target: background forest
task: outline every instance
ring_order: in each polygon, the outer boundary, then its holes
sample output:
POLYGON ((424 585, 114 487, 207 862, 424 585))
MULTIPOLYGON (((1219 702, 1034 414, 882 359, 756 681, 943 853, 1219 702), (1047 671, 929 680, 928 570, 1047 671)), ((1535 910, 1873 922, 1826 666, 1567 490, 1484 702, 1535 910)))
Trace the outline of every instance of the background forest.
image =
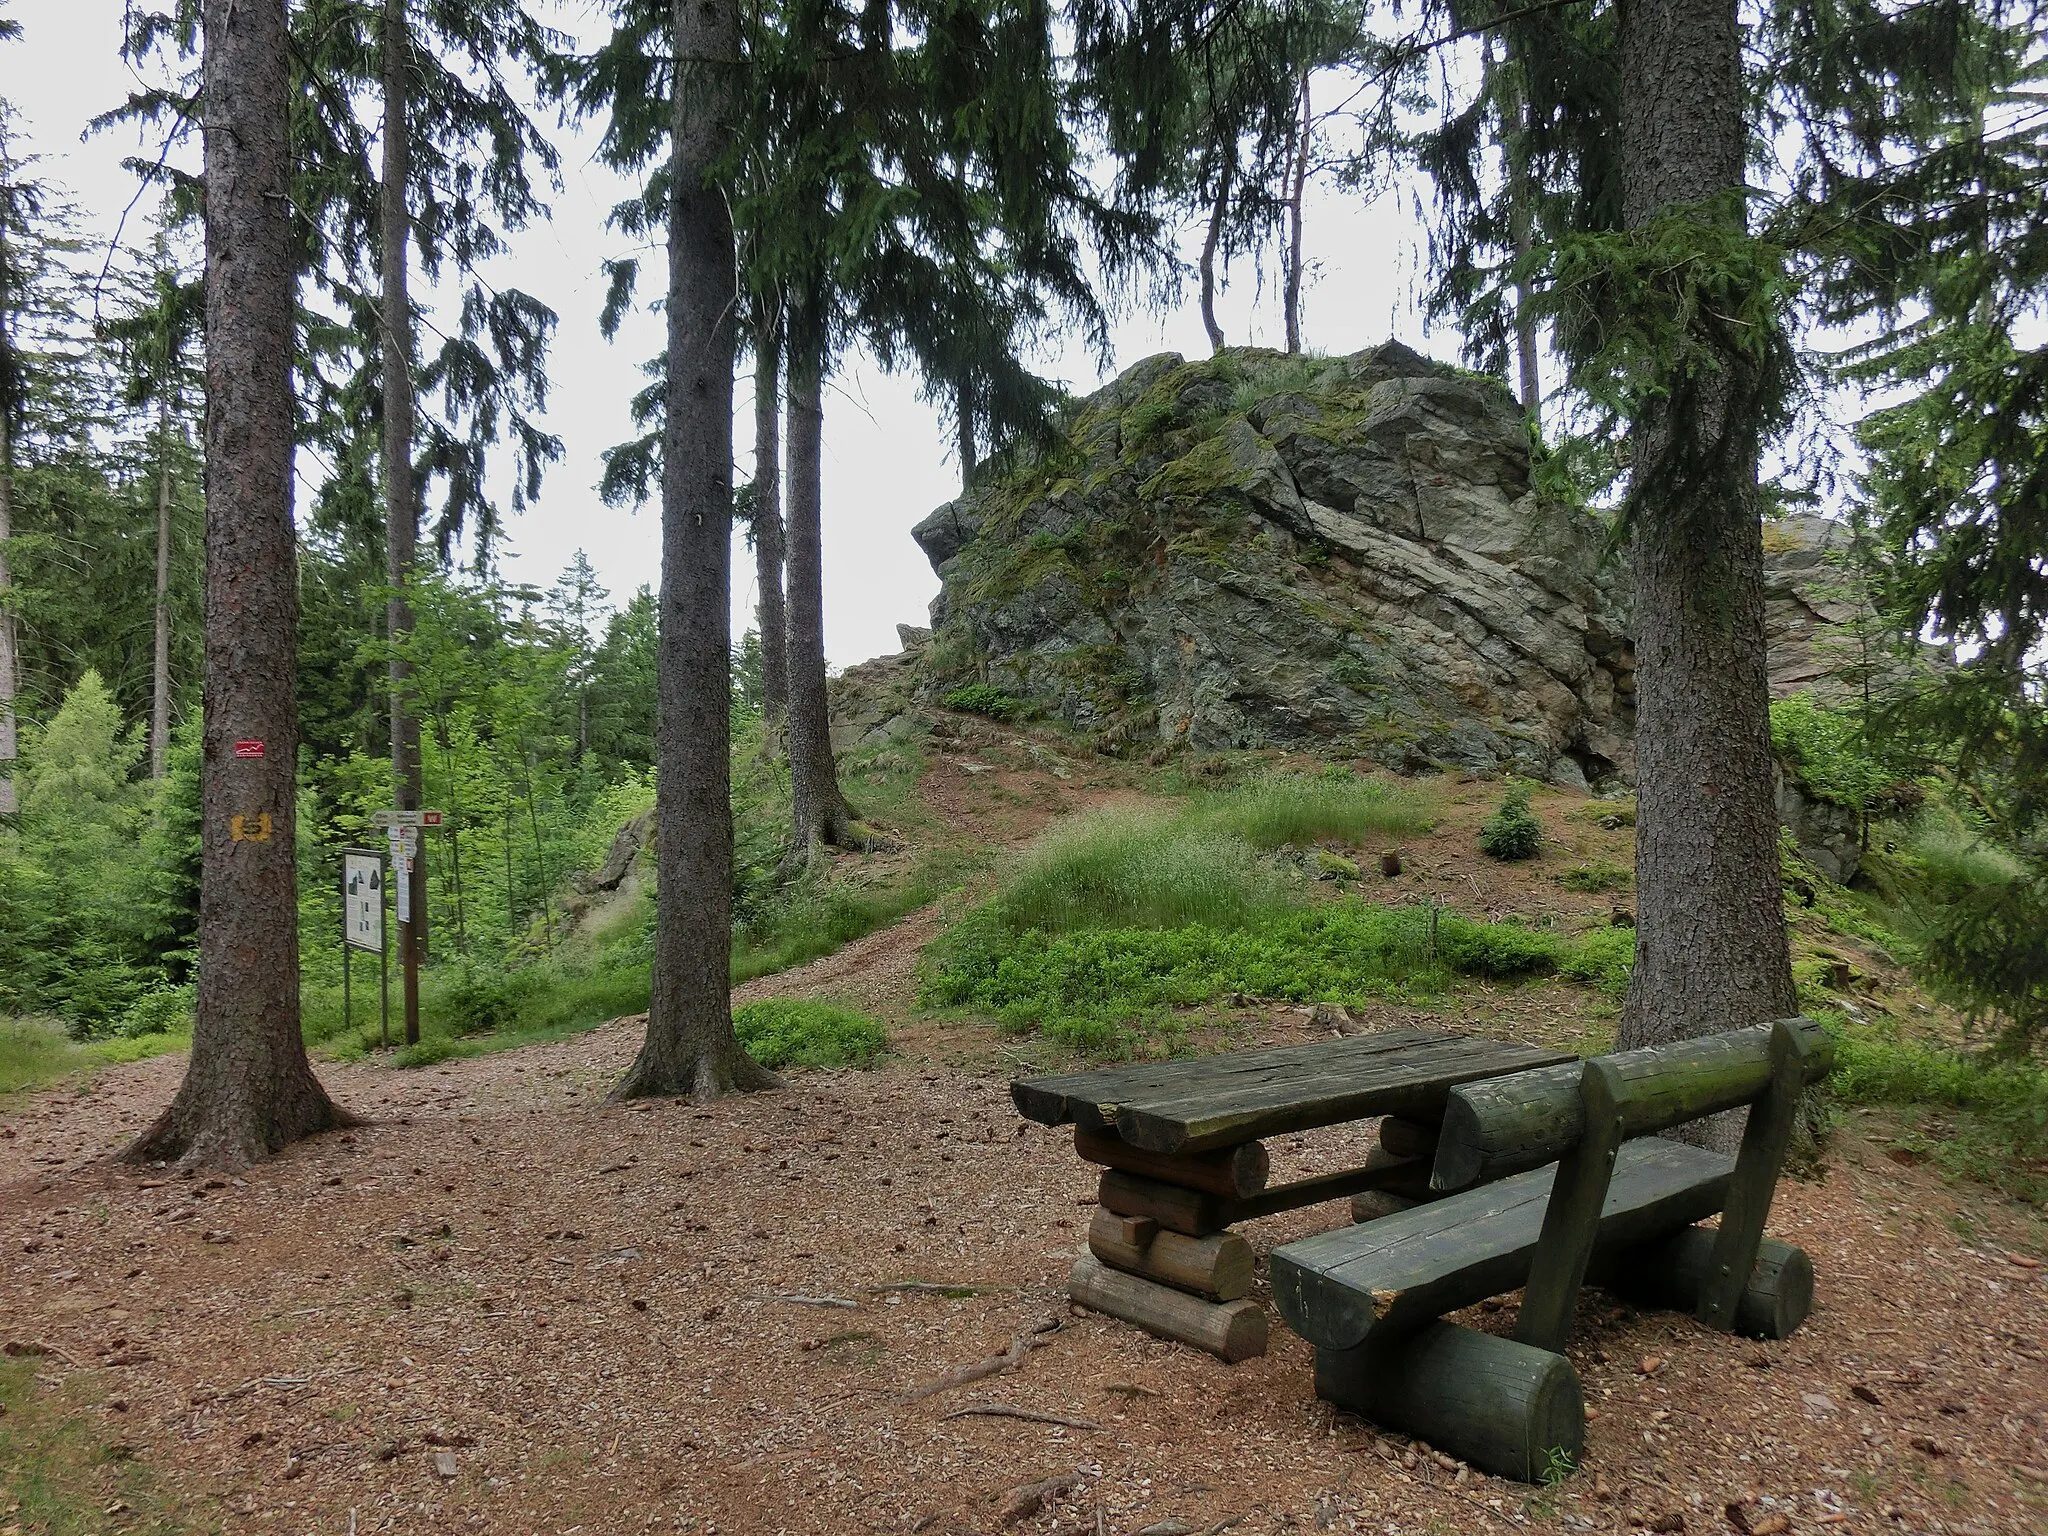
MULTIPOLYGON (((1767 194, 1720 246, 1691 226, 1623 235, 1595 194, 1609 103, 1574 94, 1613 50, 1612 8, 1442 6, 1422 33, 1382 16, 1295 4, 1233 8, 1180 76, 1138 70, 1145 38, 1086 7, 1067 41, 1043 22, 916 8, 885 38, 834 6, 750 11, 737 142, 771 149, 781 175, 724 168, 736 191, 746 341, 770 402, 740 509, 761 564, 762 621, 732 657, 735 975, 816 954, 932 893, 938 874, 922 866, 878 893, 841 888, 811 846, 887 840, 843 806, 823 725, 817 594, 815 421, 821 380, 856 346, 914 372, 956 430, 964 480, 1030 463, 1063 403, 1025 364, 1035 339, 1061 327, 1100 340, 1107 313, 1192 288, 1219 348, 1214 291, 1234 260, 1275 280, 1297 350, 1303 181, 1409 176, 1433 198, 1428 307, 1528 407, 1545 488, 1627 527, 1625 423, 1694 363, 1700 313, 1770 331, 1755 410, 1782 455, 1769 509, 1824 504, 1855 520, 1874 651, 1950 643, 1961 663, 1908 684, 1876 664, 1861 708, 1778 710, 1777 751, 1855 811, 1932 803, 1952 857, 1900 853, 1883 900, 1913 906, 1912 957, 2014 1052, 2031 1048, 2048 1009, 2042 648, 2044 575, 2043 52, 2030 6, 1929 3, 1884 9, 1838 1, 1767 8, 1752 20, 1777 82, 1751 116, 1767 194), (860 66, 822 77, 808 67, 821 36, 857 41, 860 66), (1343 87, 1343 109, 1318 106, 1317 81, 1343 87)), ((516 513, 544 517, 543 480, 559 450, 540 422, 554 314, 541 297, 485 284, 477 264, 540 209, 555 150, 527 94, 606 121, 606 155, 644 175, 645 194, 615 210, 620 231, 657 234, 666 211, 667 81, 652 74, 664 8, 620 5, 609 41, 574 55, 515 4, 416 5, 394 29, 309 3, 292 12, 308 73, 295 102, 299 185, 299 935, 307 1038, 352 1052, 374 1037, 367 984, 341 1020, 336 867, 396 794, 450 813, 428 842, 429 1035, 571 1025, 645 1006, 653 901, 643 890, 593 933, 563 909, 654 797, 657 614, 650 590, 612 595, 580 558, 547 590, 505 583, 494 555, 516 513), (418 264, 459 301, 435 322, 405 290, 406 242, 382 238, 395 197, 418 264), (391 125, 410 112, 410 163, 390 161, 391 125), (393 693, 418 748, 395 758, 393 693), (389 369, 387 335, 416 352, 389 369)), ((81 237, 61 194, 0 144, 5 523, 0 583, 21 748, 0 848, 0 1014, 55 1018, 78 1040, 174 1038, 189 1023, 198 893, 201 430, 193 180, 157 166, 158 231, 110 251, 81 237)), ((158 81, 109 113, 177 133, 195 44, 191 13, 136 13, 128 54, 158 81)), ((620 505, 651 495, 662 468, 661 363, 604 474, 620 505)), ((916 770, 909 755, 875 773, 858 809, 875 816, 916 770)), ((643 299, 636 260, 611 263, 612 318, 643 299)))

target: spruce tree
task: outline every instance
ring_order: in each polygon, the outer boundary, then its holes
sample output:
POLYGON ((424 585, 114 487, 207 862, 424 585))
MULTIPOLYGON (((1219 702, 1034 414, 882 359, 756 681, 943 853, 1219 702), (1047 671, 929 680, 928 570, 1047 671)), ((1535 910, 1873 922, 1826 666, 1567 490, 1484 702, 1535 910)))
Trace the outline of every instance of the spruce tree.
POLYGON ((206 211, 207 587, 200 962, 196 1027, 186 1076, 171 1106, 126 1152, 127 1159, 234 1167, 261 1160, 300 1138, 349 1122, 313 1075, 300 1034, 297 927, 277 916, 296 910, 295 856, 297 723, 294 693, 296 592, 291 505, 294 406, 291 381, 295 272, 291 245, 288 38, 285 0, 204 0, 204 50, 206 211))

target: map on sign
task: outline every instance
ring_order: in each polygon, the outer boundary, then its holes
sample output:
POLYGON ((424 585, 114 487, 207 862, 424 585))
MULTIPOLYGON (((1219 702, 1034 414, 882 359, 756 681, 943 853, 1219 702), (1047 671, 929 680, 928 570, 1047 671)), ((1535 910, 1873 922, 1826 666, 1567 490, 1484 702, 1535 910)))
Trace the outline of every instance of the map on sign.
POLYGON ((344 853, 344 888, 345 942, 355 948, 381 953, 383 946, 383 885, 382 860, 375 853, 344 853))

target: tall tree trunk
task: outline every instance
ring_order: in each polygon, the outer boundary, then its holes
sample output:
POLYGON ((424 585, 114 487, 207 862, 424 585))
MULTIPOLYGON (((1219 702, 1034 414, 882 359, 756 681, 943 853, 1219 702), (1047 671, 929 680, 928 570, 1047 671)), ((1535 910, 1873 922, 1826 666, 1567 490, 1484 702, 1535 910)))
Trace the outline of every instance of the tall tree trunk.
MULTIPOLYGON (((20 682, 15 618, 9 603, 13 586, 7 555, 7 541, 12 537, 13 458, 12 429, 4 408, 0 408, 0 815, 12 816, 18 809, 17 789, 13 776, 19 753, 15 704, 20 682)), ((6 324, 6 314, 0 311, 0 327, 6 324)), ((0 158, 0 173, 6 169, 4 158, 0 158)), ((5 347, 6 338, 0 335, 0 349, 5 347)))
POLYGON ((845 846, 851 837, 851 820, 837 782, 831 742, 822 607, 821 495, 823 330, 814 305, 793 312, 789 330, 788 525, 787 561, 789 704, 788 747, 792 778, 793 834, 787 863, 792 870, 808 863, 822 844, 845 846))
MULTIPOLYGON (((1510 146, 1508 185, 1510 237, 1514 259, 1520 264, 1532 251, 1532 204, 1535 193, 1525 155, 1529 129, 1527 95, 1518 72, 1509 76, 1514 90, 1513 105, 1520 143, 1510 146)), ((1526 282, 1516 282, 1514 325, 1516 337, 1520 399, 1528 416, 1540 426, 1542 397, 1536 323, 1526 282)), ((1506 59, 1512 72, 1514 63, 1511 45, 1506 59)))
POLYGON ((1304 222, 1303 207, 1308 167, 1312 148, 1313 129, 1310 71, 1304 70, 1298 91, 1293 152, 1288 199, 1289 230, 1284 292, 1286 352, 1297 356, 1302 350, 1300 316, 1304 269, 1304 222))
POLYGON ((955 384, 957 444, 961 468, 963 495, 969 490, 978 465, 977 423, 971 376, 963 369, 955 384))
POLYGON ((290 233, 286 0, 205 0, 203 57, 206 262, 206 544, 200 946, 196 1026, 186 1076, 172 1104, 125 1154, 132 1161, 179 1160, 189 1165, 236 1167, 267 1157, 292 1141, 353 1120, 333 1104, 309 1066, 300 1031, 294 820, 298 725, 295 692, 297 593, 292 513, 294 268, 290 233))
POLYGON ((756 353, 753 526, 758 594, 757 619, 762 655, 764 714, 771 746, 782 730, 788 707, 787 622, 784 595, 784 534, 781 501, 780 439, 782 326, 779 314, 757 326, 756 353))
MULTIPOLYGON (((1788 1015, 1796 1008, 1782 904, 1771 776, 1757 469, 1761 445, 1752 360, 1724 349, 1716 368, 1679 380, 1633 423, 1632 547, 1637 633, 1638 901, 1637 960, 1618 1035, 1623 1047, 1681 1039, 1788 1015)), ((1629 0, 1620 11, 1624 220, 1637 229, 1664 209, 1721 202, 1729 219, 1743 217, 1728 197, 1743 184, 1745 132, 1740 28, 1735 0, 1629 0)), ((1727 1121, 1698 1128, 1702 1140, 1728 1147, 1737 1129, 1727 1121)))
POLYGON ((171 451, 172 410, 167 380, 158 404, 158 515, 156 556, 150 757, 152 779, 165 778, 170 727, 170 627, 169 594, 171 566, 173 483, 171 451))
POLYGON ((730 622, 734 370, 738 338, 732 303, 736 265, 735 237, 723 190, 708 179, 728 147, 741 43, 737 0, 674 0, 672 57, 679 61, 673 86, 665 416, 662 481, 663 550, 657 674, 657 926, 650 1012, 642 1048, 613 1097, 683 1094, 703 1099, 777 1083, 738 1045, 730 1014, 732 839, 729 786, 730 622))
MULTIPOLYGON (((418 516, 411 458, 414 428, 413 335, 409 293, 409 59, 411 43, 405 0, 384 0, 382 30, 383 145, 380 190, 383 459, 386 522, 387 636, 394 650, 388 664, 389 728, 394 808, 417 811, 422 803, 420 725, 410 706, 412 664, 398 653, 413 629, 413 615, 406 596, 416 557, 418 516)), ((419 1039, 418 970, 425 957, 427 930, 426 845, 422 837, 413 855, 408 896, 411 920, 398 926, 403 995, 404 1039, 411 1045, 419 1039)))
POLYGON ((1217 186, 1199 262, 1201 317, 1213 352, 1220 352, 1227 342, 1215 314, 1216 278, 1216 263, 1224 222, 1227 215, 1234 164, 1226 155, 1218 171, 1217 186))
MULTIPOLYGON (((12 816, 18 811, 18 792, 13 776, 18 759, 16 704, 19 686, 19 666, 16 622, 11 608, 12 580, 6 545, 12 534, 13 487, 14 477, 12 424, 4 401, 0 401, 0 816, 12 816)), ((4 117, 0 117, 0 182, 10 181, 13 170, 4 117)), ((11 318, 4 305, 0 305, 0 357, 4 357, 12 344, 6 330, 11 318)), ((0 221, 0 261, 6 260, 6 227, 0 221)))

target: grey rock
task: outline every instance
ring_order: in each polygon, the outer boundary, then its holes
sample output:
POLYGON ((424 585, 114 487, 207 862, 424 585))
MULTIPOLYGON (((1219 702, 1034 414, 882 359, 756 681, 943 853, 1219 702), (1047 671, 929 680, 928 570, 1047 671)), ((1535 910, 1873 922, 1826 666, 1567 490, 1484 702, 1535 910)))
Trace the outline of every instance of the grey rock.
MULTIPOLYGON (((1631 779, 1635 665, 1627 579, 1600 518, 1535 493, 1523 415, 1504 387, 1390 343, 1347 358, 1312 360, 1242 349, 1192 363, 1171 352, 1143 360, 1069 413, 1066 447, 937 509, 913 531, 942 580, 927 656, 952 673, 922 679, 923 694, 971 674, 1031 702, 1111 751, 1287 746, 1361 757, 1401 770, 1450 768, 1526 774, 1581 789, 1631 779)), ((1855 598, 1842 596, 1841 527, 1822 518, 1787 518, 1766 530, 1773 692, 1832 682, 1855 598)))

